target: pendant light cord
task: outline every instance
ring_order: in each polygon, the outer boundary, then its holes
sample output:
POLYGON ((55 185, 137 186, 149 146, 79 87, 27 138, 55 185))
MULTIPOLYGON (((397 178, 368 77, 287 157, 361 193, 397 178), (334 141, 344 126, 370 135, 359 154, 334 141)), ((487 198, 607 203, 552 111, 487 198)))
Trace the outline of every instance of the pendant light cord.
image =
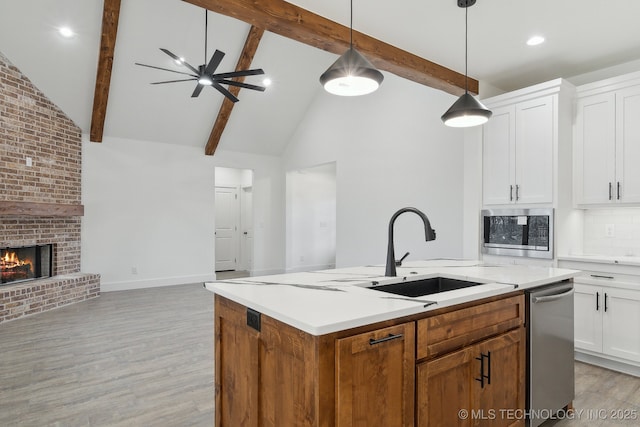
POLYGON ((206 68, 207 60, 207 43, 208 23, 208 16, 207 9, 205 9, 205 43, 204 62, 206 68))
POLYGON ((350 47, 352 50, 353 46, 353 0, 351 0, 350 3, 350 47))
POLYGON ((468 10, 469 6, 467 5, 465 8, 465 93, 468 93, 468 10))

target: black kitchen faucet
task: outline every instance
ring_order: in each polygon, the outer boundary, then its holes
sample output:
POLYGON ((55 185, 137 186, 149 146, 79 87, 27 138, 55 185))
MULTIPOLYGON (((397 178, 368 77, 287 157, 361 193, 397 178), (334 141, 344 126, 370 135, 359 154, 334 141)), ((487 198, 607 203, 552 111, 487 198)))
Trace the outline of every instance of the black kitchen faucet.
MULTIPOLYGON (((389 222, 388 243, 385 276, 390 277, 396 277, 396 264, 394 246, 394 223, 398 216, 405 212, 413 212, 421 218, 424 224, 425 230, 425 241, 431 241, 436 239, 436 233, 431 227, 430 222, 426 215, 418 209, 411 207, 405 207, 394 213, 389 222)), ((408 254, 408 253, 402 258, 404 259, 408 254)))

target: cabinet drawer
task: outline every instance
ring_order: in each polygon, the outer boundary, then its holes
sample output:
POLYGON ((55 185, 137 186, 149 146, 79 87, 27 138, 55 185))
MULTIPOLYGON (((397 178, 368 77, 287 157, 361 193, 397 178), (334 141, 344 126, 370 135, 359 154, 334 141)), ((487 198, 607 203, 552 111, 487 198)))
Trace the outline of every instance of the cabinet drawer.
POLYGON ((431 317, 417 321, 417 359, 431 358, 465 346, 483 339, 509 330, 518 327, 524 323, 525 309, 525 302, 524 295, 519 295, 431 317))

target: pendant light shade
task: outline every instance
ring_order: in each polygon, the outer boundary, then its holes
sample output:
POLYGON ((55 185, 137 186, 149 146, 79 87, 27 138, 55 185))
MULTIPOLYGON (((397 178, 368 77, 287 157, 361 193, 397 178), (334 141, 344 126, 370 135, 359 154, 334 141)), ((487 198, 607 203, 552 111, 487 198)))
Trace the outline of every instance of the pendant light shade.
POLYGON ((350 37, 350 48, 332 64, 320 77, 320 81, 326 91, 334 95, 347 96, 354 96, 365 95, 375 91, 383 81, 384 77, 365 57, 354 49, 353 44, 353 0, 351 0, 350 37))
POLYGON ((465 8, 465 93, 440 117, 445 125, 452 127, 470 127, 480 125, 486 123, 493 113, 478 100, 468 93, 468 75, 467 71, 468 59, 468 7, 473 6, 477 0, 457 0, 458 7, 465 8))
POLYGON ((351 47, 320 76, 320 81, 326 91, 332 94, 343 96, 356 96, 368 94, 376 90, 382 82, 384 77, 367 59, 352 47, 351 47))
POLYGON ((443 114, 441 118, 445 125, 452 127, 470 127, 480 125, 486 123, 492 115, 491 111, 469 93, 465 93, 443 114))

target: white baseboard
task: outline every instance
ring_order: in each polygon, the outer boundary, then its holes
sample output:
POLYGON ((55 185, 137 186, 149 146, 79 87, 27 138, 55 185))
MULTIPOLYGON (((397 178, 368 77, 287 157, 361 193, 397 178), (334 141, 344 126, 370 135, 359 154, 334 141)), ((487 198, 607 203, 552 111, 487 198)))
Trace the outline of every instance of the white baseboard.
POLYGON ((193 283, 214 281, 216 278, 215 272, 210 274, 163 278, 149 279, 134 281, 110 282, 112 283, 101 282, 100 287, 100 292, 106 292, 127 290, 177 285, 193 283))
POLYGON ((597 355, 589 354, 579 351, 575 351, 575 360, 587 363, 623 373, 638 377, 640 377, 640 365, 630 361, 625 363, 625 362, 610 359, 607 357, 602 357, 597 355))
POLYGON ((324 265, 311 265, 299 266, 288 268, 286 269, 286 273, 304 272, 324 270, 331 269, 335 269, 335 264, 326 264, 324 265))
POLYGON ((285 273, 285 270, 281 269, 265 269, 261 270, 250 270, 249 272, 250 276, 254 277, 257 276, 265 276, 270 275, 281 274, 285 273))

